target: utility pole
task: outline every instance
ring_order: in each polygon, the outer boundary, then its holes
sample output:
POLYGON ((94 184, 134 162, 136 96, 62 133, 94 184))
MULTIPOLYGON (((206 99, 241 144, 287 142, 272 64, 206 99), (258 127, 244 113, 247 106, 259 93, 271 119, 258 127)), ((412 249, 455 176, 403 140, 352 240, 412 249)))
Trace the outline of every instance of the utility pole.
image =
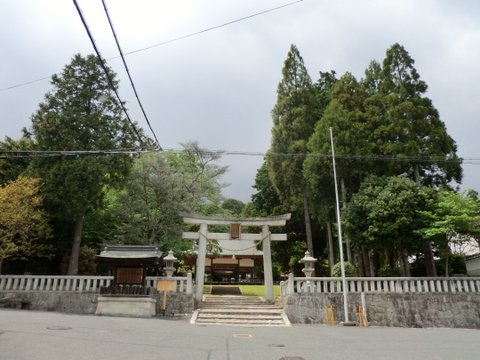
POLYGON ((340 258, 341 271, 343 294, 343 298, 345 319, 345 323, 349 323, 348 309, 347 294, 347 290, 345 274, 345 269, 343 252, 342 233, 341 226, 340 205, 339 200, 337 180, 336 169, 335 157, 333 137, 333 131, 332 127, 329 128, 330 134, 331 146, 332 152, 332 156, 334 179, 335 190, 336 202, 336 210, 338 229, 338 235, 340 258))

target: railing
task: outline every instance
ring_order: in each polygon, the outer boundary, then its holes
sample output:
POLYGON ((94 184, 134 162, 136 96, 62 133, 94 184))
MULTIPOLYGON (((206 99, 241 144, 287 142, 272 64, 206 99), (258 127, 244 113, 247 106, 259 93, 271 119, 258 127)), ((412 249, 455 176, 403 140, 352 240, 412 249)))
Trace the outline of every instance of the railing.
MULTIPOLYGON (((438 277, 420 277, 416 278, 398 277, 349 277, 345 279, 348 293, 457 293, 480 293, 480 277, 450 277, 446 278, 438 277)), ((324 277, 295 277, 290 273, 288 280, 281 283, 281 295, 284 297, 296 293, 339 293, 343 292, 343 287, 341 278, 324 277)))
MULTIPOLYGON (((112 285, 113 276, 73 276, 39 275, 0 275, 0 291, 57 291, 80 292, 98 292, 101 287, 112 285)), ((185 277, 147 277, 147 286, 155 288, 158 280, 175 280, 173 292, 184 292, 191 295, 193 286, 191 272, 185 277)))
POLYGON ((193 287, 192 274, 188 272, 186 277, 146 277, 147 282, 147 286, 154 287, 152 288, 157 288, 157 280, 175 280, 174 286, 173 288, 173 292, 179 292, 188 294, 192 294, 193 287))

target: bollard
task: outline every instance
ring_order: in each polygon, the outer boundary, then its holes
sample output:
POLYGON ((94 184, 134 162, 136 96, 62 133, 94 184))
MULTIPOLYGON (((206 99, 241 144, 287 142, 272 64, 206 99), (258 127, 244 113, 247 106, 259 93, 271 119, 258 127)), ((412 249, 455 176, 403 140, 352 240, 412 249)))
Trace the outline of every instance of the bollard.
POLYGON ((328 327, 329 324, 333 326, 335 325, 335 320, 334 316, 333 307, 331 304, 329 307, 325 307, 325 314, 326 318, 325 322, 328 327))
POLYGON ((358 318, 358 322, 359 326, 363 327, 367 327, 368 326, 368 322, 364 313, 363 308, 361 305, 358 305, 358 313, 357 311, 358 318))

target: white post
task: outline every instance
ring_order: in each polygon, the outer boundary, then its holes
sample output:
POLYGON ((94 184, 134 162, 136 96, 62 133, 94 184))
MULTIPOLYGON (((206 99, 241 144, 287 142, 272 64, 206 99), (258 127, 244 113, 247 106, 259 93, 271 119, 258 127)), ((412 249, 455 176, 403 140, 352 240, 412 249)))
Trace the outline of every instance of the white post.
POLYGON ((192 274, 193 273, 189 272, 187 274, 187 281, 186 290, 186 294, 192 294, 192 274))
POLYGON ((262 247, 263 252, 264 274, 265 297, 266 301, 270 302, 274 302, 273 285, 273 276, 272 267, 270 239, 270 234, 268 225, 263 225, 262 228, 263 249, 262 247))
POLYGON ((200 226, 199 238, 197 259, 196 266, 196 284, 195 299, 198 303, 202 301, 203 294, 203 290, 205 271, 206 245, 207 245, 207 234, 208 226, 206 223, 202 223, 200 226))
POLYGON ((288 295, 293 295, 295 292, 294 275, 293 273, 289 273, 288 275, 287 292, 288 295))
POLYGON ((332 157, 334 177, 334 181, 336 202, 336 206, 338 234, 339 247, 341 268, 341 272, 343 288, 343 299, 344 305, 345 323, 349 322, 348 311, 347 293, 347 289, 345 275, 345 271, 343 255, 343 247, 342 236, 341 221, 338 190, 336 171, 335 157, 333 137, 333 130, 331 127, 329 128, 330 134, 331 145, 332 151, 332 157))

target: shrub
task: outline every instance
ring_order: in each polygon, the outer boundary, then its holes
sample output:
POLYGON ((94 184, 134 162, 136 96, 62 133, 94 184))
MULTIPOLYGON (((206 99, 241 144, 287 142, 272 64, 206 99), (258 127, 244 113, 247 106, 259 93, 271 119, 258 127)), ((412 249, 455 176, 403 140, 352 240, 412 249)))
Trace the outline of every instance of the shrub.
MULTIPOLYGON (((357 274, 355 266, 352 263, 348 262, 344 262, 345 274, 346 277, 353 277, 357 274)), ((339 262, 333 266, 331 273, 331 277, 341 277, 341 263, 339 262)))

